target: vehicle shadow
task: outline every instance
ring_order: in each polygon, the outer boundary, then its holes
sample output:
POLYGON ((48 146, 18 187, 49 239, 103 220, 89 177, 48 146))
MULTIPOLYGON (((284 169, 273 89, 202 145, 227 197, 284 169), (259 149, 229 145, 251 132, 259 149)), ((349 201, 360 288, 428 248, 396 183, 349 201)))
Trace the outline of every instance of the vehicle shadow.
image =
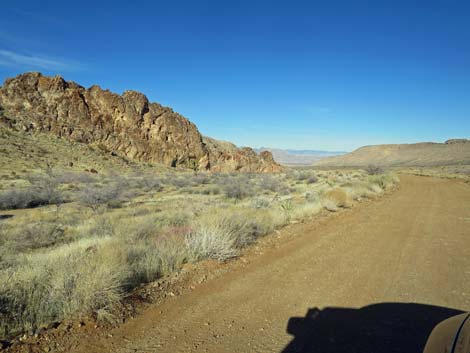
POLYGON ((393 353, 398 352, 421 353, 428 337, 434 327, 440 322, 452 316, 463 313, 459 310, 430 305, 410 303, 379 303, 357 309, 336 307, 328 307, 321 310, 317 308, 309 309, 305 317, 292 317, 288 323, 287 332, 295 337, 281 353, 300 353, 313 352, 330 353, 393 353))

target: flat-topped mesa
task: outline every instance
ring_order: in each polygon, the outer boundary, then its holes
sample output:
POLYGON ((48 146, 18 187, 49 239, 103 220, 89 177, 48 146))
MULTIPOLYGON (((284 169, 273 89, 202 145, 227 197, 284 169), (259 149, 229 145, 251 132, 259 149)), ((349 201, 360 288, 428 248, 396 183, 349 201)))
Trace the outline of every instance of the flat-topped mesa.
POLYGON ((275 171, 278 166, 274 161, 269 162, 266 157, 255 155, 246 160, 242 158, 247 152, 236 148, 231 151, 227 159, 239 159, 243 165, 235 166, 224 159, 214 158, 195 125, 185 118, 171 109, 156 103, 150 103, 144 94, 134 91, 125 91, 121 96, 94 85, 87 89, 73 82, 66 81, 60 76, 48 77, 36 72, 23 74, 11 79, 7 79, 0 89, 0 111, 10 125, 28 131, 35 131, 51 133, 74 141, 91 144, 95 144, 108 151, 120 154, 134 160, 159 163, 169 166, 208 170, 245 171, 256 172, 275 171), (251 162, 250 166, 244 165, 245 162, 251 162))
POLYGON ((323 159, 315 163, 315 165, 325 167, 365 167, 371 164, 384 167, 426 167, 456 165, 466 165, 470 164, 470 140, 466 139, 451 139, 444 143, 426 142, 407 144, 391 144, 366 146, 359 148, 353 152, 338 156, 323 159))
POLYGON ((460 138, 456 139, 450 139, 446 141, 445 140, 445 144, 470 144, 470 139, 460 138))

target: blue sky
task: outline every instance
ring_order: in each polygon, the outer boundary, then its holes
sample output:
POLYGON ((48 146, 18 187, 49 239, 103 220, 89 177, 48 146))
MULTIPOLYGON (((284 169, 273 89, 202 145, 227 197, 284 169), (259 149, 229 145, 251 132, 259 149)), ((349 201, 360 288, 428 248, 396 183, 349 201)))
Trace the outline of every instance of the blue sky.
POLYGON ((99 1, 12 1, 2 5, 0 16, 0 80, 28 71, 40 71, 49 75, 60 74, 87 87, 95 83, 119 93, 127 89, 141 90, 149 99, 171 107, 196 123, 202 133, 213 137, 232 141, 239 145, 305 149, 350 150, 366 144, 440 141, 455 137, 470 137, 470 1, 378 1, 255 1, 176 1, 99 1))

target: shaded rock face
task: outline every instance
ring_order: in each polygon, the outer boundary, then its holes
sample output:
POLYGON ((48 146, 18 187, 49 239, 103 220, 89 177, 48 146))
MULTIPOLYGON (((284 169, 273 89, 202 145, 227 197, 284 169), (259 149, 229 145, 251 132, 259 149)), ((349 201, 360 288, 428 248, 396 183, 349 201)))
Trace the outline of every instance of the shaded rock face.
POLYGON ((26 73, 15 78, 6 80, 0 91, 0 110, 10 125, 29 131, 48 132, 74 141, 97 145, 105 150, 122 155, 134 160, 159 163, 174 167, 178 166, 202 170, 247 171, 261 172, 270 171, 269 164, 273 164, 271 169, 276 170, 274 161, 269 162, 269 156, 259 156, 236 148, 225 156, 213 156, 195 125, 185 118, 171 109, 156 103, 150 103, 144 94, 134 91, 127 91, 120 95, 104 90, 97 86, 93 86, 87 89, 73 82, 65 81, 61 76, 47 77, 37 73, 26 73), (233 164, 231 160, 237 160, 240 164, 233 164))

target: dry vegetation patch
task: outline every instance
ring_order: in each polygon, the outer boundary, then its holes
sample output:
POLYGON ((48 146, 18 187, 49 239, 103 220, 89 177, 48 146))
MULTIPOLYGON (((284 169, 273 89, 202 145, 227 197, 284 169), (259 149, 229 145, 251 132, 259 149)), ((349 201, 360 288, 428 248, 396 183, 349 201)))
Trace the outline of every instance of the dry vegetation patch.
POLYGON ((326 208, 331 211, 335 211, 339 208, 348 208, 352 206, 352 199, 349 193, 345 189, 339 188, 335 188, 326 191, 323 195, 323 199, 325 207, 326 208))
POLYGON ((416 175, 421 176, 426 176, 442 178, 451 179, 458 179, 470 184, 470 165, 466 164, 461 165, 452 165, 431 167, 427 167, 401 168, 400 173, 416 175))
POLYGON ((351 206, 354 200, 380 194, 392 188, 398 181, 394 176, 383 174, 369 176, 365 171, 318 171, 304 168, 271 175, 247 174, 216 174, 147 169, 136 171, 122 169, 119 174, 113 169, 94 174, 55 167, 17 175, 14 184, 3 183, 3 189, 0 193, 0 205, 11 218, 0 220, 0 339, 8 338, 23 332, 33 333, 53 322, 81 314, 92 314, 99 319, 111 320, 114 307, 135 288, 178 270, 186 263, 209 259, 224 261, 239 255, 241 249, 262 237, 287 224, 307 219, 325 208, 331 210, 351 206), (31 190, 41 190, 41 202, 25 202, 23 195, 30 195, 31 190))

